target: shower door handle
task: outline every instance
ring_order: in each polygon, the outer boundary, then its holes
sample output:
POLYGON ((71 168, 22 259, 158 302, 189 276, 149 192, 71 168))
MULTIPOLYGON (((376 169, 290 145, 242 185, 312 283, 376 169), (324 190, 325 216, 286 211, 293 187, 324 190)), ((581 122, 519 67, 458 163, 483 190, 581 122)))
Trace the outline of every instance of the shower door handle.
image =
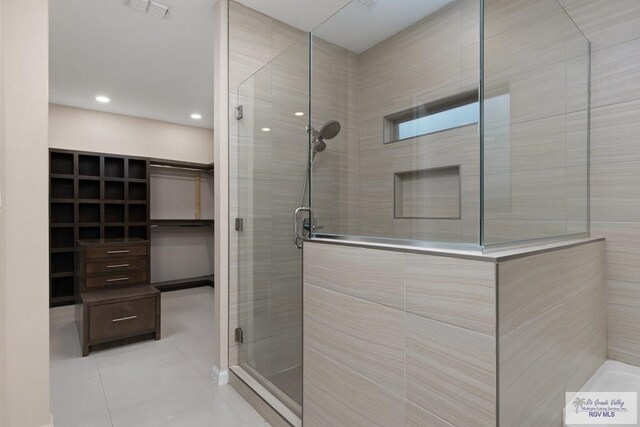
POLYGON ((300 227, 300 215, 306 212, 311 213, 311 208, 307 207, 299 207, 294 211, 293 222, 293 228, 294 240, 293 242, 297 249, 302 249, 302 242, 305 238, 309 236, 309 233, 303 234, 300 234, 300 230, 304 233, 304 227, 300 227))

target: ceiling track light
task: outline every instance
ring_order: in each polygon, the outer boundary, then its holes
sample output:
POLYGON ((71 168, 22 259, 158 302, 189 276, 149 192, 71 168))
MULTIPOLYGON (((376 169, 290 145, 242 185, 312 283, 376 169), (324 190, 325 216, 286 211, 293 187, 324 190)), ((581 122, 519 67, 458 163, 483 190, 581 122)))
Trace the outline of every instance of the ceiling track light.
POLYGON ((143 12, 148 14, 152 16, 163 18, 169 15, 169 7, 167 6, 151 0, 125 0, 125 5, 135 10, 143 12))

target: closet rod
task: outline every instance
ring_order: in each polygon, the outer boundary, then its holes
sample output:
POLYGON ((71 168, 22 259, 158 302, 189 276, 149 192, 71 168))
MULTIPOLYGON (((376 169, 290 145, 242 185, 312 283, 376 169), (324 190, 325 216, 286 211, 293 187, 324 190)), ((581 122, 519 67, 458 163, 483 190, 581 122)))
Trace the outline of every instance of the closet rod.
POLYGON ((164 168, 175 169, 191 171, 201 172, 209 174, 213 173, 213 171, 202 169, 190 167, 182 166, 177 166, 158 164, 151 163, 150 166, 156 168, 164 168))
POLYGON ((210 228, 214 228, 214 226, 210 224, 195 225, 175 224, 168 224, 166 225, 150 225, 150 228, 154 229, 157 228, 205 228, 203 227, 210 228))

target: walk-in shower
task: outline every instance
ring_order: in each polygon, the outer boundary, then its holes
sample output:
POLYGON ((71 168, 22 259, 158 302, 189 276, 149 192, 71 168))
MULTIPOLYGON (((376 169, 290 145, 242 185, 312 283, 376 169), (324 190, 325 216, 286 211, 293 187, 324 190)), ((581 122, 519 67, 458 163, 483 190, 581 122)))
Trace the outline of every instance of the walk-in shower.
POLYGON ((304 239, 329 239, 391 246, 440 248, 479 251, 498 245, 589 234, 588 179, 590 44, 556 0, 511 3, 502 1, 456 0, 411 1, 399 0, 391 2, 353 1, 309 33, 232 2, 230 6, 230 92, 239 112, 230 122, 231 217, 237 226, 231 233, 231 364, 240 367, 299 414, 302 397, 302 254, 291 241, 302 247, 304 239))

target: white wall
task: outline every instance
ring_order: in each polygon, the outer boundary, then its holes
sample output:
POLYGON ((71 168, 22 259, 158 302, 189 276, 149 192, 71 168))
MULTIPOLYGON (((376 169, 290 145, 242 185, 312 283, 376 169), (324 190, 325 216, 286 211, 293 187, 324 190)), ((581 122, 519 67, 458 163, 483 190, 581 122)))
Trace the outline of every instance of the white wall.
POLYGON ((118 154, 203 163, 210 163, 214 162, 213 145, 213 130, 115 114, 51 104, 49 110, 49 146, 54 148, 118 154))
MULTIPOLYGON (((6 241, 5 229, 6 229, 5 211, 0 204, 0 427, 5 425, 6 401, 6 380, 5 376, 6 362, 6 332, 3 326, 6 322, 5 315, 6 300, 5 279, 5 275, 1 273, 5 271, 5 259, 6 255, 5 246, 2 242, 6 241)), ((5 28, 4 21, 5 11, 4 0, 0 0, 0 198, 2 197, 2 193, 6 187, 5 170, 5 125, 4 121, 5 113, 5 99, 4 88, 5 82, 4 69, 5 45, 4 36, 5 28)))
POLYGON ((214 340, 218 345, 214 361, 213 371, 216 381, 221 385, 228 382, 228 356, 229 268, 228 264, 229 260, 229 182, 228 175, 229 171, 228 150, 229 141, 228 130, 229 104, 229 77, 228 68, 229 64, 228 37, 228 0, 218 0, 215 5, 214 30, 214 89, 215 93, 214 118, 215 138, 214 136, 215 156, 218 160, 214 171, 215 215, 215 223, 216 231, 214 239, 214 250, 216 255, 214 262, 215 286, 215 307, 214 340))
POLYGON ((48 223, 47 111, 48 107, 48 0, 0 0, 0 33, 4 35, 0 42, 2 88, 0 92, 0 188, 2 192, 2 208, 0 212, 0 334, 0 369, 2 388, 0 395, 0 426, 36 427, 48 425, 50 420, 49 398, 48 223))

